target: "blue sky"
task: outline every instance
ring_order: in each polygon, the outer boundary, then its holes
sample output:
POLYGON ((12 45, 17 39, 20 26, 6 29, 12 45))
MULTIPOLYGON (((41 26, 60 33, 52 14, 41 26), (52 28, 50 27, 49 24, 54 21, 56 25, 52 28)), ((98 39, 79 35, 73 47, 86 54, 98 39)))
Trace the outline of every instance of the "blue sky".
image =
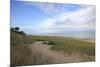
POLYGON ((48 35, 53 34, 58 34, 62 35, 63 34, 68 34, 65 32, 72 31, 70 32, 77 31, 85 31, 83 32, 90 31, 94 31, 95 29, 95 6, 91 5, 82 5, 72 4, 50 3, 35 2, 31 1, 30 2, 22 1, 18 1, 12 0, 11 3, 11 26, 17 26, 21 28, 23 30, 28 34, 50 34, 48 35))
MULTIPOLYGON (((18 26, 17 25, 23 28, 33 28, 33 24, 34 26, 41 23, 41 21, 42 21, 48 18, 57 16, 57 14, 56 13, 52 13, 52 11, 50 15, 47 14, 49 13, 46 13, 40 9, 40 8, 33 4, 31 5, 25 2, 21 1, 12 1, 11 6, 11 18, 13 19, 11 24, 14 26, 18 26)), ((76 9, 80 9, 80 6, 78 5, 73 5, 75 4, 68 6, 67 5, 67 9, 65 6, 66 11, 72 12, 78 10, 76 9)), ((59 10, 63 7, 63 4, 57 4, 56 8, 57 6, 59 10)))
POLYGON ((16 3, 14 0, 11 4, 11 17, 12 21, 11 19, 11 25, 14 26, 18 26, 22 28, 32 28, 40 22, 44 20, 44 19, 48 17, 44 12, 37 8, 33 6, 29 5, 28 5, 23 2, 16 1, 16 3))

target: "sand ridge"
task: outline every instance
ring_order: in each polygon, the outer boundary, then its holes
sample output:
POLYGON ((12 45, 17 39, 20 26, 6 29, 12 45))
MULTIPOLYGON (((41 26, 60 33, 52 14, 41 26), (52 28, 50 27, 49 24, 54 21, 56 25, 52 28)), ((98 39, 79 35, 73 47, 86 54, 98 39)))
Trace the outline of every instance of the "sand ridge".
POLYGON ((33 51, 41 53, 45 56, 48 56, 54 59, 51 61, 54 63, 64 63, 77 62, 81 62, 82 60, 79 55, 64 55, 63 53, 55 51, 50 50, 51 45, 43 44, 43 42, 39 41, 34 42, 31 46, 30 44, 31 51, 33 51))

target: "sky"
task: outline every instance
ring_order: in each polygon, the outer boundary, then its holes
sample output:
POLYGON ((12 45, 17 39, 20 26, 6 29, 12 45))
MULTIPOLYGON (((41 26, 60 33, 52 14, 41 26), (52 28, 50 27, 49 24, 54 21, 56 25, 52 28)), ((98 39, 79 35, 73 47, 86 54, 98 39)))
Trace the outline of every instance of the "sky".
POLYGON ((81 37, 94 37, 95 35, 95 6, 93 5, 87 5, 73 4, 69 4, 55 3, 39 2, 29 1, 31 2, 27 1, 28 2, 24 1, 18 1, 12 0, 11 3, 11 27, 16 27, 16 26, 21 28, 25 33, 33 35, 53 35, 64 36, 81 37))

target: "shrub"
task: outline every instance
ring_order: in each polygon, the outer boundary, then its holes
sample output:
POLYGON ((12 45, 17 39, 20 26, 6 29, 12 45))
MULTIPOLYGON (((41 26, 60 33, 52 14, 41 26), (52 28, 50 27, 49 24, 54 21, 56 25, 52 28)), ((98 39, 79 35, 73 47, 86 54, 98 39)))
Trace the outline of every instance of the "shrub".
POLYGON ((44 42, 41 44, 48 44, 48 42, 44 42))
POLYGON ((57 45, 55 43, 50 41, 49 43, 48 41, 48 45, 57 45))

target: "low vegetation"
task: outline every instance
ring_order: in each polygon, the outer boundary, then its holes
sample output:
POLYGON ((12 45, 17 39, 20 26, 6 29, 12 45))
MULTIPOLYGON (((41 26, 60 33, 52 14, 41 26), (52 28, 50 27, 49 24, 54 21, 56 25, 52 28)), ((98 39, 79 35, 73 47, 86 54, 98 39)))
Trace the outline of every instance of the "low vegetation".
POLYGON ((51 41, 47 43, 49 44, 47 45, 55 45, 57 44, 51 41))
POLYGON ((27 35, 22 33, 17 30, 11 30, 11 65, 12 67, 15 66, 22 66, 27 65, 42 64, 47 64, 51 62, 51 58, 48 57, 43 55, 43 54, 35 52, 36 51, 32 52, 31 51, 29 47, 29 45, 30 45, 34 42, 33 38, 32 38, 27 35))
POLYGON ((26 35, 23 31, 19 31, 19 30, 18 26, 17 28, 11 28, 11 66, 20 66, 27 65, 42 64, 47 64, 52 63, 52 58, 45 56, 43 54, 35 52, 34 50, 32 53, 29 47, 29 44, 30 46, 33 42, 38 41, 44 41, 43 44, 52 45, 50 49, 56 51, 61 51, 65 54, 67 54, 71 55, 76 53, 80 54, 80 55, 83 59, 83 61, 95 61, 95 43, 91 42, 84 41, 74 38, 66 37, 50 36, 38 36, 26 35))
POLYGON ((52 45, 50 49, 52 50, 59 51, 64 51, 62 52, 69 54, 78 53, 85 59, 82 61, 95 61, 95 43, 91 42, 83 41, 85 40, 80 40, 76 38, 64 37, 50 36, 30 36, 33 37, 33 40, 37 40, 40 39, 42 41, 48 41, 48 45, 52 45))

